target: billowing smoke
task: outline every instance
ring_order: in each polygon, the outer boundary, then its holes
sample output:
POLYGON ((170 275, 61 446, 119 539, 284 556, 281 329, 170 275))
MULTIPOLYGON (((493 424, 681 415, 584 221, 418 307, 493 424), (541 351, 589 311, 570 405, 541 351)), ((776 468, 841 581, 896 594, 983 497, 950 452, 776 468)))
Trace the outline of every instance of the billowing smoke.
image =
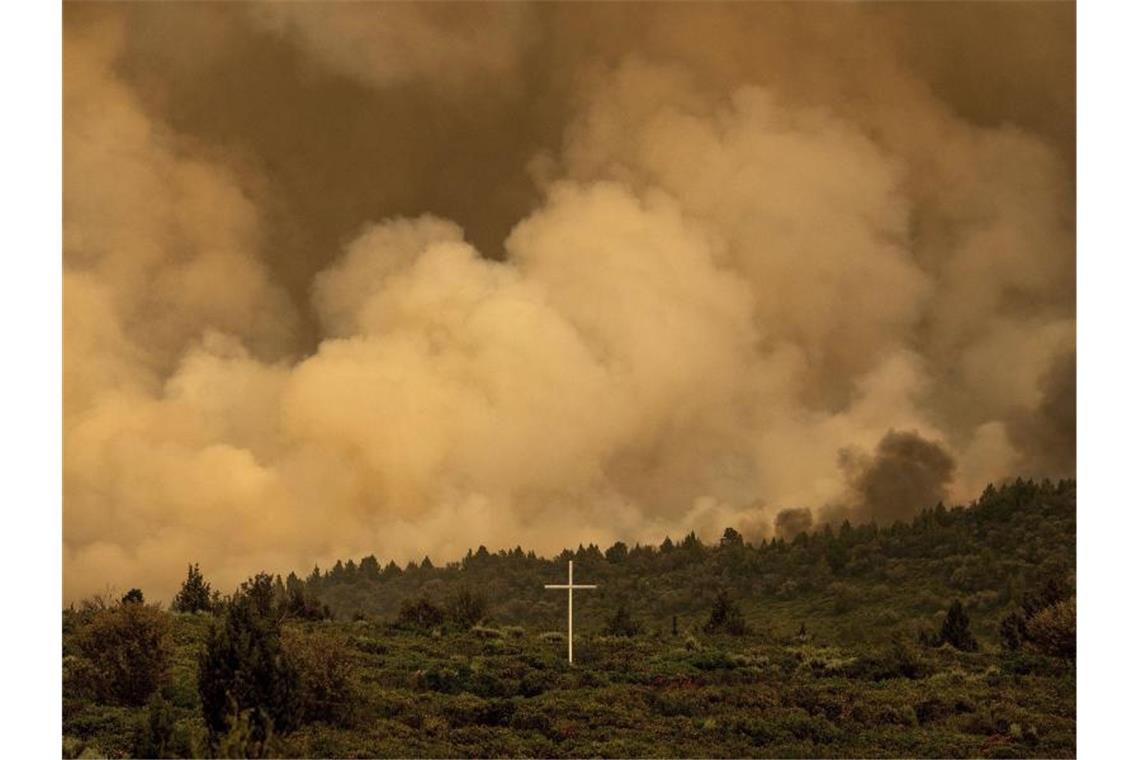
POLYGON ((953 459, 938 443, 927 440, 917 433, 890 430, 879 443, 871 457, 845 451, 841 453, 841 463, 847 470, 852 493, 849 504, 838 514, 854 522, 867 522, 873 520, 884 525, 911 518, 922 509, 933 507, 948 497, 948 488, 953 479, 956 465, 953 459))
POLYGON ((192 560, 224 587, 259 569, 283 572, 346 556, 453 559, 474 545, 532 547, 544 553, 585 542, 654 541, 692 531, 710 540, 731 524, 749 539, 796 533, 837 515, 888 522, 1012 475, 1071 475, 1075 448, 1071 6, 613 5, 295 4, 68 6, 65 12, 64 264, 65 335, 64 596, 71 599, 111 583, 169 595, 192 560), (996 53, 977 29, 997 26, 1005 53, 996 53))
POLYGON ((793 539, 799 534, 809 531, 814 523, 813 512, 807 508, 790 508, 782 510, 777 514, 775 522, 775 533, 777 537, 787 540, 793 539))

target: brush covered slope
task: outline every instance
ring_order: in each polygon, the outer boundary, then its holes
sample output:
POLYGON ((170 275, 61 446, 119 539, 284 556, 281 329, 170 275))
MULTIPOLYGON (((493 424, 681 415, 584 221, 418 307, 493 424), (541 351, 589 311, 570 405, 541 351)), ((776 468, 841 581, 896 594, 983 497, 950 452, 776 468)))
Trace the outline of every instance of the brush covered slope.
POLYGON ((456 566, 386 570, 373 560, 341 564, 306 581, 256 577, 230 597, 203 601, 206 611, 172 614, 133 598, 64 612, 64 754, 68 756, 683 756, 815 757, 828 756, 1073 756, 1075 752, 1075 484, 1015 482, 987 492, 966 508, 926 510, 908 524, 831 528, 751 548, 732 530, 714 547, 690 538, 658 548, 588 547, 548 561, 518 551, 495 554, 477 550, 456 566), (562 582, 567 558, 575 559, 575 580, 601 586, 575 597, 575 664, 566 663, 565 593, 542 590, 542 583, 562 582), (132 645, 149 658, 123 659, 132 645))

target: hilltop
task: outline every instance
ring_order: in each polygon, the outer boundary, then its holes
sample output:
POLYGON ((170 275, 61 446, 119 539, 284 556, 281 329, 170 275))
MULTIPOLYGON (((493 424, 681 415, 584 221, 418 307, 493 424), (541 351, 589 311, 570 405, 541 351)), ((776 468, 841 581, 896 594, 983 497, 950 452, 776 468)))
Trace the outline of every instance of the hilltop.
POLYGON ((466 588, 485 596, 491 621, 535 629, 560 630, 565 624, 565 595, 543 590, 543 583, 564 583, 567 560, 574 560, 577 582, 598 584, 600 589, 575 595, 576 624, 583 631, 599 628, 616 606, 623 603, 648 630, 669 631, 675 615, 681 628, 703 622, 717 593, 724 590, 738 600, 749 623, 758 631, 780 638, 798 631, 801 624, 829 640, 848 643, 885 640, 898 631, 914 633, 937 624, 953 598, 960 598, 970 612, 981 640, 996 644, 1001 612, 1048 577, 1070 587, 1075 570, 1076 482, 1035 482, 1018 479, 999 487, 990 486, 971 504, 948 508, 940 504, 919 512, 912 520, 887 526, 846 524, 750 545, 731 527, 717 544, 705 545, 693 534, 655 546, 580 546, 549 559, 518 549, 492 553, 481 547, 448 566, 386 564, 373 557, 339 562, 327 570, 314 569, 304 582, 306 591, 328 605, 337 618, 395 619, 404 600, 419 597, 441 603, 466 588))

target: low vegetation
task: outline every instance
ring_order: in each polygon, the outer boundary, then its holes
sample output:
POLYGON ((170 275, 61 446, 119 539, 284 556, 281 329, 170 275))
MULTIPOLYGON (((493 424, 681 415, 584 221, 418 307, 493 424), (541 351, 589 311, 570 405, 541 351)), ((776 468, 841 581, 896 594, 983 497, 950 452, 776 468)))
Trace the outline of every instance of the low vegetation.
POLYGON ((690 537, 664 547, 582 548, 550 562, 518 551, 493 554, 480 549, 455 566, 384 569, 374 557, 302 580, 257 575, 222 599, 191 565, 187 612, 167 612, 132 591, 116 601, 97 599, 64 610, 64 755, 126 757, 393 756, 717 756, 750 757, 857 756, 1074 756, 1075 748, 1074 483, 1016 483, 988 491, 969 507, 928 509, 906 525, 838 527, 751 547, 730 533, 714 547, 690 537), (601 588, 575 596, 575 664, 565 662, 565 597, 540 588, 558 577, 566 558, 576 559, 576 576, 601 588))

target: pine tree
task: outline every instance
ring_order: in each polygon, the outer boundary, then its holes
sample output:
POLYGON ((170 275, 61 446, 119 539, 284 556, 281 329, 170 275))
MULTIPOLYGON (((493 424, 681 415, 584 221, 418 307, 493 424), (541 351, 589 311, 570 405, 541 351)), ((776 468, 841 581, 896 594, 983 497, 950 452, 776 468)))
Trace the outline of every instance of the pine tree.
POLYGON ((248 711, 251 735, 254 740, 264 742, 275 731, 287 731, 296 725, 299 715, 299 682, 297 672, 282 650, 280 621, 273 599, 273 580, 266 574, 259 574, 242 585, 227 608, 224 618, 211 627, 198 661, 198 688, 203 715, 211 744, 214 748, 230 728, 232 715, 248 711))
POLYGON ((628 547, 624 542, 618 541, 605 551, 604 555, 607 561, 614 564, 618 564, 624 561, 629 555, 628 547))
POLYGON ((720 542, 720 548, 743 548, 744 544, 743 536, 731 526, 725 529, 720 542))
POLYGON ((941 640, 962 651, 977 651, 978 643, 969 628, 970 623, 969 618, 960 600, 955 600, 951 606, 944 620, 940 635, 941 640))
POLYGON ((733 635, 744 635, 749 632, 749 628, 738 605, 729 595, 727 591, 721 589, 714 600, 714 605, 709 618, 704 627, 705 633, 727 633, 733 635))
POLYGON ((212 607, 212 601, 210 584, 205 581, 197 564, 188 565, 188 575, 177 595, 173 599, 171 607, 174 611, 185 612, 210 611, 212 607))
POLYGON ((1021 612, 1016 610, 1003 617, 1000 624, 1000 633, 1003 649, 1011 652, 1019 650, 1026 636, 1026 621, 1021 612))
POLYGON ((614 613, 607 622, 604 631, 607 635, 618 636, 634 636, 641 632, 641 626, 633 619, 628 606, 624 601, 619 604, 614 613))
POLYGON ((359 571, 361 576, 368 580, 375 580, 379 579, 381 571, 380 565, 377 559, 374 555, 368 555, 362 559, 359 565, 359 571))

